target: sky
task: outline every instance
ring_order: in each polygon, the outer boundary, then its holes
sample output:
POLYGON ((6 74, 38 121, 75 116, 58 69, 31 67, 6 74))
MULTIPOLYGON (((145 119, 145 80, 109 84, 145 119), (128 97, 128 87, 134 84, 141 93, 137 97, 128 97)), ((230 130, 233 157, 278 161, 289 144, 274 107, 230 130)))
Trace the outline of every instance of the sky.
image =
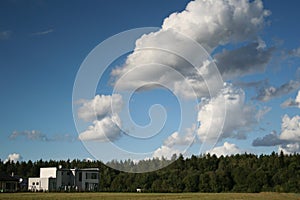
POLYGON ((218 156, 242 153, 268 154, 274 151, 288 153, 300 152, 300 29, 297 24, 300 17, 298 1, 267 0, 263 1, 231 0, 208 1, 200 0, 191 1, 184 0, 124 1, 118 0, 108 1, 71 1, 30 0, 24 1, 2 0, 0 4, 0 89, 1 93, 0 160, 98 159, 104 161, 127 159, 136 160, 163 156, 169 158, 175 153, 187 156, 194 154, 211 153, 218 156), (109 58, 113 59, 103 65, 109 58))

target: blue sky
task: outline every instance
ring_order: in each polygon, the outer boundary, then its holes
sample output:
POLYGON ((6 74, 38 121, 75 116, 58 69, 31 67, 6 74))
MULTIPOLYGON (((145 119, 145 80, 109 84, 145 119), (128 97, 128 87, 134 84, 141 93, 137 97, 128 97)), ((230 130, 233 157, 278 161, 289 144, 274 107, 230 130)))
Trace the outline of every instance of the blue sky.
MULTIPOLYGON (((1 149, 0 158, 4 161, 11 153, 19 154, 23 160, 91 158, 106 160, 127 158, 119 153, 112 153, 107 142, 94 140, 80 141, 78 135, 94 122, 88 120, 78 131, 74 123, 72 109, 73 104, 72 95, 76 75, 82 63, 89 53, 100 43, 111 36, 130 29, 144 27, 161 27, 164 21, 171 13, 184 11, 189 1, 176 0, 134 1, 46 1, 15 1, 5 0, 0 2, 0 76, 1 102, 0 131, 2 138, 0 144, 1 149), (96 146, 98 151, 107 152, 99 154, 91 153, 90 141, 96 146)), ((226 93, 239 98, 245 97, 241 107, 246 116, 244 124, 229 124, 223 136, 220 136, 215 148, 210 152, 227 154, 240 152, 267 153, 281 149, 287 153, 300 150, 299 143, 300 132, 298 116, 299 112, 296 99, 299 88, 300 74, 300 30, 297 25, 300 13, 298 12, 299 2, 295 1, 282 2, 276 1, 263 1, 263 10, 270 10, 269 14, 264 17, 260 28, 253 26, 253 34, 244 35, 236 41, 219 42, 215 35, 216 44, 212 41, 201 43, 202 30, 195 28, 195 32, 199 31, 200 44, 214 57, 219 58, 218 68, 224 60, 223 75, 224 82, 232 84, 208 99, 207 105, 218 107, 218 99, 226 93), (251 59, 239 60, 240 69, 229 69, 226 64, 231 63, 223 52, 238 49, 259 41, 266 46, 261 50, 248 52, 251 59), (260 58, 261 62, 258 67, 252 66, 249 62, 260 58), (252 117, 265 111, 260 119, 254 122, 252 117), (290 98, 293 102, 284 107, 280 105, 290 98), (273 144, 265 142, 264 135, 272 138, 273 144), (283 120, 286 113, 289 117, 282 128, 283 120), (285 84, 290 90, 279 88, 285 84), (269 95, 261 91, 272 91, 269 95), (259 57, 250 53, 258 53, 259 57), (250 71, 245 70, 243 66, 247 67, 250 71), (242 131, 242 127, 248 129, 242 131)), ((114 135, 112 143, 126 150, 136 152, 152 151, 158 155, 167 155, 179 152, 183 144, 191 144, 189 132, 183 130, 190 128, 195 116, 191 116, 191 123, 186 122, 178 136, 168 139, 177 129, 180 118, 176 96, 169 91, 156 87, 135 93, 130 102, 133 119, 140 125, 149 124, 148 108, 157 103, 164 107, 168 117, 164 129, 154 137, 146 141, 131 140, 124 136, 114 135)), ((118 67, 124 70, 113 78, 121 77, 135 62, 124 65, 126 59, 131 52, 111 64, 102 78, 104 85, 98 84, 97 94, 111 95, 113 85, 106 83, 112 77, 111 72, 118 67)), ((197 154, 201 146, 202 132, 195 128, 195 141, 189 152, 197 154)), ((173 18, 166 25, 180 29, 180 19, 173 18)), ((137 80, 130 76, 123 87, 132 87, 137 80)), ((195 108, 195 102, 185 101, 188 110, 195 108)), ((210 14, 212 18, 220 12, 213 7, 210 14)), ((162 117, 159 111, 153 114, 153 119, 162 117)), ((120 110, 120 116, 123 126, 127 125, 120 110)), ((228 112, 234 116, 237 112, 235 107, 228 112)), ((193 112, 205 115, 204 108, 193 112)), ((250 11, 244 15, 259 15, 250 11)), ((239 27, 232 26, 233 31, 239 31, 239 27)), ((202 19, 196 8, 195 15, 202 19)), ((243 19, 241 27, 246 23, 247 19, 243 19)), ((187 30, 186 35, 191 36, 191 32, 187 30)), ((198 124, 205 123, 203 118, 198 124)), ((98 101, 103 105, 103 98, 98 101)), ((236 120, 231 115, 229 120, 236 120)), ((131 131, 123 127, 128 132, 129 136, 131 131)), ((188 16, 186 24, 190 24, 188 16)), ((201 1, 196 2, 201 5, 201 1)))

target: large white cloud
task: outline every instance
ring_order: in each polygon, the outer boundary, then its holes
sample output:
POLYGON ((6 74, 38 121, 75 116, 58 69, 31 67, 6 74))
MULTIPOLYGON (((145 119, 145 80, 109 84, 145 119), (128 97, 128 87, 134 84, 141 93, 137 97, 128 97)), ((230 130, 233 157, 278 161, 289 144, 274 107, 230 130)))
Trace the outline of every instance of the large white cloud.
POLYGON ((257 122, 256 111, 255 107, 245 104, 245 92, 241 89, 235 88, 231 85, 227 84, 223 90, 215 97, 206 101, 202 101, 199 112, 198 117, 198 121, 200 122, 200 126, 198 130, 198 134, 199 138, 202 142, 209 141, 215 141, 219 139, 229 138, 233 138, 244 139, 246 136, 246 132, 250 131, 257 122), (225 107, 223 106, 225 102, 225 107))
MULTIPOLYGON (((117 80, 126 75, 119 84, 119 90, 135 89, 153 82, 158 82, 165 85, 186 97, 191 97, 187 93, 195 90, 198 97, 208 96, 216 93, 220 89, 212 77, 217 76, 216 71, 208 70, 213 66, 208 66, 208 69, 205 69, 206 73, 199 73, 202 69, 207 67, 204 63, 203 55, 199 55, 199 51, 196 51, 194 47, 187 42, 186 36, 202 45, 210 54, 217 46, 226 44, 230 42, 240 42, 257 40, 257 34, 265 24, 265 17, 269 15, 269 11, 264 10, 262 1, 258 0, 249 2, 248 0, 222 0, 218 1, 206 0, 197 0, 189 3, 184 11, 178 13, 174 13, 164 20, 162 27, 159 31, 145 35, 137 40, 134 52, 128 56, 124 65, 112 71, 112 76, 117 80), (182 74, 192 88, 182 87, 182 81, 171 75, 169 70, 155 66, 155 63, 170 67, 182 74), (189 63, 180 56, 188 57, 197 70, 189 63), (173 53, 165 51, 166 49, 173 52, 173 53), (174 53, 179 52, 177 57, 174 53), (209 85, 210 91, 208 89, 207 85, 209 85)), ((256 48, 252 50, 253 58, 247 58, 243 61, 239 61, 242 65, 236 66, 240 69, 244 66, 247 68, 245 74, 255 71, 258 68, 249 69, 257 66, 263 69, 270 56, 269 51, 264 51, 256 48), (252 62, 259 58, 257 63, 252 62)), ((227 72, 226 67, 234 68, 237 64, 228 66, 221 65, 223 70, 227 72)), ((237 74, 237 69, 232 71, 237 74)), ((234 54, 241 51, 236 50, 234 54)), ((226 58, 219 60, 230 60, 226 58)))
POLYGON ((22 160, 22 156, 20 154, 16 153, 11 153, 13 154, 9 154, 7 158, 7 159, 4 160, 4 163, 11 162, 16 162, 22 160))
POLYGON ((95 120, 92 125, 87 128, 88 129, 79 134, 79 139, 84 141, 91 140, 106 142, 108 141, 112 141, 116 139, 120 136, 120 129, 119 124, 120 126, 120 120, 118 116, 115 116, 111 118, 110 117, 106 117, 100 120, 95 120))
POLYGON ((300 142, 300 116, 297 115, 291 118, 287 115, 283 115, 285 116, 282 119, 282 123, 281 127, 282 131, 280 135, 280 139, 289 141, 300 142))
POLYGON ((111 95, 96 95, 93 99, 89 100, 83 100, 82 105, 78 110, 78 117, 83 120, 89 122, 93 121, 93 124, 89 126, 86 130, 80 133, 78 138, 81 140, 86 141, 92 140, 106 142, 115 140, 120 137, 121 131, 120 126, 121 128, 121 121, 118 114, 121 110, 123 103, 121 95, 117 94, 111 95))
POLYGON ((173 29, 195 40, 205 47, 209 52, 217 46, 225 44, 229 42, 235 42, 247 40, 250 38, 256 37, 257 32, 264 26, 264 18, 271 13, 268 11, 264 10, 262 2, 263 1, 257 0, 251 3, 247 0, 224 0, 220 1, 208 0, 197 0, 189 3, 184 11, 179 13, 174 13, 164 20, 164 22, 162 26, 163 30, 173 29))
POLYGON ((210 153, 211 155, 215 154, 218 158, 219 157, 223 155, 224 156, 228 156, 232 155, 244 153, 243 152, 237 145, 227 142, 223 142, 225 143, 221 146, 216 147, 211 150, 210 150, 205 153, 210 153))

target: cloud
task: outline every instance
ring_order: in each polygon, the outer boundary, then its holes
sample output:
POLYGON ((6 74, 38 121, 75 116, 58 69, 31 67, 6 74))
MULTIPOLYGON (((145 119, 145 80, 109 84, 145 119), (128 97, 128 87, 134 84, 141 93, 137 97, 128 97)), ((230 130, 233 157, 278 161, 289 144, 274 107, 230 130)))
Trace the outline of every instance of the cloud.
POLYGON ((266 135, 265 136, 261 138, 257 138, 252 142, 252 146, 274 146, 278 145, 283 144, 283 142, 279 137, 276 132, 277 131, 272 131, 270 134, 266 135))
POLYGON ((195 130, 196 132, 196 127, 194 124, 191 128, 187 128, 183 134, 178 133, 180 132, 175 132, 168 137, 163 143, 161 147, 154 151, 152 157, 155 158, 160 158, 162 157, 170 159, 174 154, 179 155, 180 153, 185 155, 185 151, 195 142, 196 142, 196 137, 195 130))
POLYGON ((91 100, 84 100, 81 102, 81 106, 78 110, 78 118, 88 122, 90 121, 94 121, 95 119, 99 119, 99 120, 109 115, 112 115, 112 109, 110 108, 114 108, 114 112, 119 113, 122 108, 123 103, 122 98, 122 96, 118 94, 115 94, 111 95, 97 95, 91 100))
MULTIPOLYGON (((113 70, 111 74, 114 79, 119 81, 118 90, 132 90, 151 83, 158 83, 165 85, 187 98, 191 98, 194 90, 198 97, 213 95, 217 93, 220 88, 213 77, 218 76, 218 72, 212 70, 212 65, 207 65, 205 58, 201 57, 195 47, 189 43, 187 44, 187 37, 199 43, 210 53, 218 46, 227 44, 231 42, 243 42, 255 39, 259 31, 264 27, 265 19, 271 12, 264 10, 262 2, 259 0, 250 2, 246 0, 238 1, 231 1, 221 0, 216 2, 201 0, 197 0, 189 3, 184 11, 178 13, 174 13, 165 19, 160 30, 156 32, 143 35, 136 43, 134 52, 127 57, 125 64, 113 70), (183 75, 184 80, 180 80, 170 72, 172 68, 183 75), (180 56, 191 58, 194 67, 180 56), (157 63, 161 65, 170 67, 171 69, 161 67, 157 67, 157 63), (179 53, 180 57, 174 54, 179 53), (210 88, 208 92, 208 84, 210 88), (206 76, 201 78, 204 74, 206 76), (166 48, 169 52, 165 51, 166 48)), ((220 54, 220 60, 229 62, 229 56, 246 51, 250 51, 254 57, 251 59, 248 57, 244 56, 245 62, 252 61, 247 65, 256 64, 256 68, 250 69, 243 68, 243 74, 251 73, 258 68, 264 67, 270 56, 271 50, 261 50, 262 46, 257 46, 257 44, 251 44, 242 49, 225 53, 222 57, 220 54), (253 63, 256 59, 258 61, 253 63)), ((232 72, 237 73, 242 66, 235 70, 237 63, 231 66, 225 66, 226 62, 222 66, 223 72, 227 72, 226 67, 231 67, 232 72)))
POLYGON ((300 57, 300 46, 299 48, 293 49, 288 52, 288 55, 291 56, 300 57))
POLYGON ((192 132, 185 134, 187 135, 181 136, 180 135, 178 132, 175 132, 169 136, 164 142, 164 145, 170 147, 172 147, 176 145, 188 145, 192 144, 195 140, 195 136, 192 132))
POLYGON ((277 88, 272 86, 270 87, 260 89, 258 94, 254 99, 265 102, 269 101, 274 98, 283 96, 284 95, 288 94, 300 88, 300 82, 297 80, 290 80, 289 82, 285 83, 277 88))
POLYGON ((296 142, 300 142, 300 116, 297 115, 291 118, 288 115, 284 115, 283 119, 282 117, 282 121, 281 130, 280 139, 290 141, 296 142))
POLYGON ((271 134, 266 135, 262 138, 258 138, 253 141, 252 145, 255 146, 275 146, 279 145, 279 150, 281 150, 285 153, 289 153, 300 152, 300 116, 297 115, 291 118, 287 115, 284 115, 282 119, 281 130, 280 136, 279 134, 278 136, 274 130, 271 134))
POLYGON ((182 152, 181 151, 175 148, 170 147, 163 145, 154 152, 152 157, 155 158, 161 158, 163 157, 169 159, 175 154, 178 155, 182 152))
POLYGON ((78 117, 83 120, 87 122, 93 122, 93 124, 89 126, 86 130, 80 133, 78 138, 83 141, 90 141, 92 140, 104 142, 113 141, 119 138, 121 133, 120 126, 121 128, 121 121, 118 115, 122 108, 123 103, 122 96, 118 94, 111 95, 96 95, 93 99, 89 100, 83 100, 80 102, 81 106, 78 110, 78 117))
POLYGON ((260 121, 266 114, 272 110, 272 108, 270 107, 265 107, 267 106, 263 107, 262 109, 258 110, 257 114, 256 112, 256 117, 257 121, 260 121))
POLYGON ((37 32, 32 33, 31 35, 34 36, 39 36, 46 35, 50 33, 54 32, 54 29, 48 29, 48 30, 37 32))
POLYGON ((4 163, 10 162, 14 162, 14 163, 18 161, 22 160, 22 156, 20 154, 16 153, 11 153, 13 154, 9 154, 7 158, 7 159, 4 160, 4 163))
POLYGON ((238 49, 230 50, 232 51, 225 50, 221 53, 215 55, 214 57, 216 60, 218 68, 222 75, 223 79, 227 80, 236 77, 238 77, 250 74, 264 71, 272 56, 272 52, 274 51, 274 48, 264 49, 265 48, 260 48, 260 44, 257 42, 251 43, 241 47, 238 49))
POLYGON ((268 80, 269 79, 264 79, 262 80, 254 81, 246 82, 238 81, 234 81, 233 84, 238 87, 245 88, 243 89, 254 88, 255 90, 259 90, 260 88, 267 87, 269 85, 268 80))
POLYGON ((198 121, 200 122, 200 126, 198 130, 198 137, 202 142, 207 141, 216 141, 217 139, 232 138, 244 139, 246 137, 246 133, 253 129, 253 125, 257 124, 256 109, 252 106, 245 104, 245 92, 241 89, 235 88, 231 85, 227 84, 223 90, 214 98, 207 100, 202 100, 199 111, 198 116, 198 121), (225 107, 223 106, 225 102, 225 107))
POLYGON ((217 1, 217 2, 201 0, 197 0, 189 3, 184 11, 178 13, 174 13, 164 20, 162 27, 165 30, 170 29, 174 29, 179 32, 184 34, 195 40, 205 47, 209 52, 217 46, 227 44, 225 43, 243 41, 256 36, 257 32, 264 26, 265 22, 264 20, 271 12, 264 10, 262 2, 261 0, 250 2, 246 0, 238 1, 217 1))
POLYGON ((4 30, 6 31, 0 31, 0 40, 6 40, 10 38, 12 34, 12 31, 8 30, 4 30))
POLYGON ((224 142, 223 146, 216 147, 211 150, 206 152, 206 153, 210 153, 211 155, 215 154, 218 157, 223 156, 221 155, 226 156, 228 155, 228 156, 232 155, 239 154, 243 153, 241 149, 237 146, 235 144, 227 143, 229 142, 224 142))
POLYGON ((24 137, 26 139, 34 141, 42 141, 46 142, 57 141, 65 141, 72 142, 76 140, 77 139, 73 136, 69 134, 63 134, 65 135, 59 134, 54 135, 50 137, 49 137, 45 134, 37 130, 33 130, 29 131, 30 130, 26 130, 24 131, 15 131, 8 137, 12 140, 14 140, 20 137, 24 137))
POLYGON ((285 108, 290 107, 296 107, 300 108, 300 91, 299 89, 298 94, 295 100, 291 99, 291 98, 286 100, 286 101, 281 104, 281 107, 285 108))
POLYGON ((288 154, 299 153, 300 151, 300 144, 298 143, 290 143, 292 144, 287 144, 281 145, 279 146, 278 151, 281 152, 281 150, 284 154, 288 154))
POLYGON ((120 122, 119 118, 117 116, 110 118, 111 117, 106 117, 100 120, 95 120, 92 125, 87 128, 88 129, 84 131, 79 134, 79 139, 83 141, 87 141, 92 140, 104 142, 113 141, 120 137, 120 133, 121 131, 119 127, 120 122))

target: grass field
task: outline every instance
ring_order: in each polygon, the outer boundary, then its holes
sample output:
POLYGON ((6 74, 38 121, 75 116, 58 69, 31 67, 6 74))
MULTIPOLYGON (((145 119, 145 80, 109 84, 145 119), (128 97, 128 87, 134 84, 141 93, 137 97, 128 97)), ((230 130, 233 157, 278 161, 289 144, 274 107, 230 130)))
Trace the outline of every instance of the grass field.
POLYGON ((280 193, 174 193, 125 193, 0 193, 0 199, 7 199, 20 200, 27 199, 56 200, 61 199, 65 200, 82 199, 94 200, 98 199, 119 200, 167 200, 183 199, 206 200, 300 200, 300 194, 280 193))

